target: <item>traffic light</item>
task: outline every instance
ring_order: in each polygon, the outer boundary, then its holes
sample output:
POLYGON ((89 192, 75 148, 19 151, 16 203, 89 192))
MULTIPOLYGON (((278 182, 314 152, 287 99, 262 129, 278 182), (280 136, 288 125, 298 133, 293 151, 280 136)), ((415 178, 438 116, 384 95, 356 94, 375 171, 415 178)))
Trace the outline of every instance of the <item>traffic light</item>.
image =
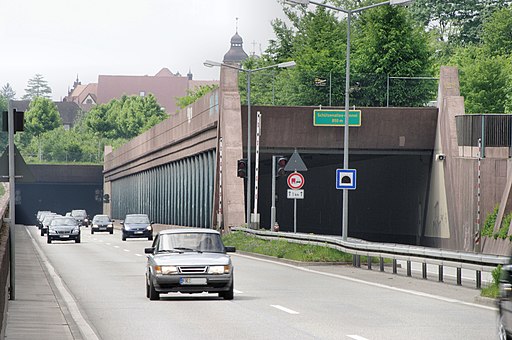
POLYGON ((285 169, 284 169, 288 161, 288 158, 284 157, 280 157, 277 162, 277 166, 276 177, 277 177, 281 176, 285 174, 285 169))
MULTIPOLYGON (((23 131, 24 129, 24 112, 22 111, 17 111, 16 109, 12 109, 12 114, 14 118, 14 134, 18 131, 23 131)), ((8 111, 3 111, 2 114, 2 131, 8 132, 8 111)))
POLYGON ((110 198, 109 194, 104 194, 103 197, 103 203, 110 203, 110 198))
POLYGON ((239 159, 237 162, 237 176, 241 178, 246 178, 247 176, 247 159, 239 159))

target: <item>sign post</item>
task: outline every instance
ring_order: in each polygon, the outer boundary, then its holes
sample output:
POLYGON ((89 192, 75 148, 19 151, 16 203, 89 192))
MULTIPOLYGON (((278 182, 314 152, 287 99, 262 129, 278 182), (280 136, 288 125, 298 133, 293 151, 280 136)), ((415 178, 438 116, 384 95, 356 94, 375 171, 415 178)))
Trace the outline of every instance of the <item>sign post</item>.
POLYGON ((304 199, 304 190, 300 190, 303 186, 305 181, 303 175, 297 172, 293 172, 295 173, 290 174, 287 179, 287 183, 290 189, 288 190, 287 197, 294 200, 294 233, 298 232, 297 231, 297 219, 296 215, 297 207, 297 199, 304 199))

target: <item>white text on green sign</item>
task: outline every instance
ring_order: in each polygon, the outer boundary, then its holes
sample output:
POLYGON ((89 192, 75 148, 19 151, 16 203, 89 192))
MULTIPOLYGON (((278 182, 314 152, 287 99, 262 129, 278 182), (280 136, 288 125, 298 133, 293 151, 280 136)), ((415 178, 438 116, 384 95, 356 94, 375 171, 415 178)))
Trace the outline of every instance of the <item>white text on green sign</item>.
MULTIPOLYGON (((345 126, 345 111, 333 110, 322 110, 318 109, 314 110, 313 121, 313 126, 345 126)), ((357 127, 361 126, 361 110, 349 110, 349 127, 357 127)))

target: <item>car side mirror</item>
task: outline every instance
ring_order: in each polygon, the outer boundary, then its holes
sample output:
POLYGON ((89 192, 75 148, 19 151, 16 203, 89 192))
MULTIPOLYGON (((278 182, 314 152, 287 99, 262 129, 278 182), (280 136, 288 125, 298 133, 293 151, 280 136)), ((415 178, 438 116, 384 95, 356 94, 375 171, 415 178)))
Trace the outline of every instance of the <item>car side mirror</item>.
POLYGON ((124 225, 124 221, 122 221, 118 222, 122 225, 124 225))
POLYGON ((236 248, 232 246, 225 246, 226 253, 227 252, 236 252, 236 248))
POLYGON ((145 248, 144 252, 146 253, 144 254, 153 254, 155 250, 155 248, 153 247, 147 247, 149 248, 145 248))

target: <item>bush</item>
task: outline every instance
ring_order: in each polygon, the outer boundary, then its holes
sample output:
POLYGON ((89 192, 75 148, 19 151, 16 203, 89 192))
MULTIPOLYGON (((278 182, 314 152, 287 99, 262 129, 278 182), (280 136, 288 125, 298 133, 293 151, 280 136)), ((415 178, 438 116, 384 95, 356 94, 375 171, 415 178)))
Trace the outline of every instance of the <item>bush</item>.
POLYGON ((491 273, 493 280, 493 282, 488 286, 483 288, 481 292, 481 296, 492 298, 498 298, 499 296, 499 283, 501 275, 501 271, 502 267, 501 265, 498 265, 491 273))
POLYGON ((499 207, 499 205, 496 205, 492 213, 488 214, 487 216, 483 227, 481 233, 482 236, 492 237, 493 236, 493 231, 497 216, 499 207))

